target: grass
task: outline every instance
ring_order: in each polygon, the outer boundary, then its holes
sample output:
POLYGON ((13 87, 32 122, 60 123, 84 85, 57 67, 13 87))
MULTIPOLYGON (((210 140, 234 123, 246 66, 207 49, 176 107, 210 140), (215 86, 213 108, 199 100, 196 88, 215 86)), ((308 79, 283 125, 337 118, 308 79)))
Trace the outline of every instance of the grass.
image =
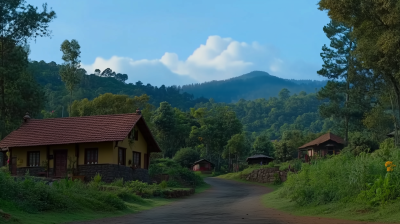
POLYGON ((395 201, 385 205, 386 206, 372 207, 357 203, 344 203, 336 202, 320 205, 314 205, 300 206, 289 199, 280 197, 279 191, 274 191, 262 196, 262 202, 266 207, 280 210, 296 216, 309 216, 330 218, 361 221, 380 222, 400 222, 400 212, 399 214, 400 201, 395 201))
POLYGON ((177 199, 152 198, 154 199, 144 199, 144 202, 139 202, 133 203, 125 202, 127 208, 121 211, 105 212, 95 212, 91 210, 80 209, 80 211, 76 211, 70 212, 67 211, 63 212, 42 212, 33 214, 31 213, 24 212, 13 206, 9 203, 0 199, 0 206, 6 213, 11 214, 12 218, 8 221, 1 220, 2 222, 7 223, 35 224, 46 224, 63 223, 75 221, 79 221, 99 219, 109 217, 113 217, 120 216, 128 214, 137 213, 137 212, 168 204, 176 200, 177 199))
POLYGON ((218 176, 217 178, 232 180, 244 183, 258 185, 270 188, 273 192, 263 195, 261 199, 264 205, 269 208, 273 208, 297 216, 309 216, 340 219, 376 222, 400 222, 400 215, 399 210, 400 204, 400 200, 391 201, 382 206, 371 206, 361 203, 349 202, 351 203, 333 202, 322 204, 310 204, 301 206, 295 202, 288 198, 282 197, 282 192, 280 192, 283 185, 276 185, 264 183, 251 182, 240 178, 242 173, 243 175, 251 173, 254 169, 259 169, 262 167, 251 167, 237 173, 230 173, 218 176))
MULTIPOLYGON (((11 214, 11 220, 6 221, 0 217, 0 222, 9 223, 32 224, 47 224, 64 223, 76 221, 94 220, 99 219, 110 217, 114 217, 137 213, 138 212, 151 209, 160 206, 166 205, 180 199, 166 199, 164 198, 156 197, 149 199, 143 199, 143 201, 129 202, 124 202, 127 208, 123 210, 119 211, 105 212, 95 212, 90 209, 81 209, 78 211, 61 211, 53 212, 55 211, 50 211, 35 213, 30 213, 22 211, 11 203, 0 199, 0 208, 2 208, 5 213, 11 214)), ((195 190, 195 194, 200 193, 210 188, 212 186, 208 184, 204 184, 199 186, 195 190)), ((167 188, 168 190, 181 189, 190 189, 188 188, 167 188)))

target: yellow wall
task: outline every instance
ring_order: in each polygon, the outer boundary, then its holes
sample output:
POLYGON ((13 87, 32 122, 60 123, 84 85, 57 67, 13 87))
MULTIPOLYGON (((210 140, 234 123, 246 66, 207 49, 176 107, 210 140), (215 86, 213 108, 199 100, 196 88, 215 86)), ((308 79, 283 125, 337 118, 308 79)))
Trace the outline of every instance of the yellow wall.
MULTIPOLYGON (((118 145, 120 147, 126 148, 126 166, 130 166, 128 162, 129 160, 133 163, 133 151, 142 153, 141 154, 141 168, 144 168, 145 160, 145 156, 143 155, 147 153, 147 143, 144 138, 140 130, 135 125, 134 129, 139 131, 138 132, 138 141, 135 140, 132 145, 129 143, 129 139, 128 136, 122 141, 119 142, 118 145)), ((118 147, 114 148, 114 157, 117 164, 118 160, 118 147)))
POLYGON ((44 146, 37 146, 33 147, 26 147, 16 148, 12 148, 12 157, 17 157, 17 167, 26 167, 27 165, 27 152, 30 151, 40 151, 40 166, 47 158, 47 148, 44 146))
MULTIPOLYGON (((78 165, 83 165, 85 156, 85 148, 98 148, 98 164, 118 164, 118 146, 121 147, 126 148, 126 166, 130 166, 128 161, 133 162, 133 151, 141 152, 141 168, 144 168, 145 160, 145 155, 143 155, 147 153, 147 143, 144 138, 140 130, 136 126, 134 130, 138 130, 138 141, 135 140, 132 145, 129 142, 128 135, 123 141, 119 141, 117 147, 115 147, 115 142, 84 143, 79 143, 79 158, 78 165)), ((12 157, 17 157, 17 167, 27 167, 27 151, 40 151, 40 159, 41 163, 47 159, 47 146, 36 146, 34 147, 20 147, 12 148, 12 157)), ((54 145, 50 146, 50 155, 54 155, 54 150, 68 150, 67 157, 75 157, 75 144, 68 144, 64 145, 54 145)), ((50 169, 54 167, 54 159, 49 162, 50 169)))
MULTIPOLYGON (((85 148, 98 148, 98 164, 107 164, 114 163, 113 158, 112 152, 113 142, 102 142, 98 143, 79 143, 79 158, 78 165, 84 165, 84 158, 85 148)), ((47 146, 35 146, 33 147, 22 147, 12 148, 12 157, 17 157, 17 167, 27 167, 27 152, 32 151, 40 151, 40 159, 41 163, 47 160, 47 146)), ((49 154, 54 156, 54 151, 59 150, 67 150, 67 157, 75 157, 75 144, 67 144, 65 145, 54 145, 50 146, 49 154)), ((49 162, 50 169, 54 167, 54 159, 49 162)))

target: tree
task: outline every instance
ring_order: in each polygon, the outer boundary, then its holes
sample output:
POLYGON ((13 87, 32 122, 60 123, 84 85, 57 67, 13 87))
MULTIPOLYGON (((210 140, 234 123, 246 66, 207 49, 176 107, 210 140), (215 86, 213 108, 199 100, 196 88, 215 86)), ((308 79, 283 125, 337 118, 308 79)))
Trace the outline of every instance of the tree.
MULTIPOLYGON (((321 56, 324 62, 322 69, 317 72, 320 75, 330 79, 326 86, 319 91, 318 95, 320 99, 329 99, 329 103, 323 104, 320 107, 321 114, 325 117, 329 117, 334 116, 343 122, 344 131, 345 141, 348 141, 349 125, 354 117, 356 121, 361 120, 364 111, 369 109, 370 101, 364 96, 368 95, 369 85, 369 78, 371 78, 371 74, 370 70, 363 68, 353 54, 357 46, 356 40, 352 35, 353 28, 337 21, 333 20, 323 28, 326 36, 331 40, 330 47, 323 45, 321 56)), ((362 125, 359 121, 357 125, 362 125)))
MULTIPOLYGON (((394 100, 399 111, 400 107, 400 68, 398 60, 400 56, 400 51, 397 50, 400 45, 400 40, 397 35, 400 31, 400 3, 395 0, 355 0, 351 1, 341 0, 320 0, 319 5, 319 10, 328 10, 328 16, 333 20, 344 23, 353 28, 352 35, 357 41, 357 48, 353 51, 356 58, 361 62, 363 67, 373 70, 375 76, 381 76, 384 81, 390 84, 396 96, 394 100)), ((396 118, 398 122, 398 113, 396 118)), ((398 135, 396 129, 396 136, 398 135)))
MULTIPOLYGON (((86 98, 79 101, 74 101, 71 106, 71 110, 70 117, 81 116, 106 115, 115 114, 134 113, 137 108, 145 108, 148 104, 149 98, 146 94, 138 97, 136 96, 132 98, 126 95, 120 95, 108 93, 99 96, 91 101, 86 98)), ((142 115, 145 116, 145 114, 142 115)))
POLYGON ((71 114, 72 103, 72 93, 74 89, 80 82, 82 78, 83 74, 83 70, 80 69, 80 44, 74 39, 70 41, 65 40, 62 44, 60 49, 63 53, 62 59, 64 62, 60 69, 60 75, 67 88, 70 93, 70 107, 69 114, 71 114))
POLYGON ((274 150, 273 144, 266 133, 262 133, 261 135, 257 136, 253 144, 253 148, 252 149, 251 154, 263 154, 269 156, 273 156, 274 150))
POLYGON ((174 160, 180 164, 183 167, 191 168, 191 165, 200 158, 199 152, 192 148, 188 147, 186 148, 182 148, 176 152, 175 156, 173 157, 173 161, 174 160))
MULTIPOLYGON (((55 12, 47 10, 47 4, 44 4, 42 11, 38 11, 38 8, 31 5, 27 5, 25 0, 4 0, 0 2, 0 133, 0 138, 5 136, 7 119, 10 119, 10 114, 6 111, 10 111, 9 105, 7 105, 8 98, 15 97, 9 93, 11 92, 15 93, 18 88, 17 83, 20 77, 20 75, 26 72, 27 64, 27 58, 28 52, 26 46, 29 39, 35 39, 38 37, 49 36, 51 32, 48 28, 48 24, 56 17, 55 12)), ((25 99, 18 103, 23 106, 25 99)))
POLYGON ((155 133, 158 138, 165 157, 172 157, 176 146, 172 143, 174 143, 173 139, 176 137, 174 131, 176 127, 176 123, 174 110, 170 104, 166 102, 161 102, 159 108, 155 111, 151 120, 154 126, 155 133))
POLYGON ((233 155, 234 160, 236 157, 236 164, 238 167, 239 158, 244 155, 247 148, 248 148, 246 143, 246 137, 244 133, 239 133, 241 134, 236 134, 234 135, 229 139, 223 152, 223 157, 229 159, 229 166, 230 168, 232 164, 231 159, 233 155))

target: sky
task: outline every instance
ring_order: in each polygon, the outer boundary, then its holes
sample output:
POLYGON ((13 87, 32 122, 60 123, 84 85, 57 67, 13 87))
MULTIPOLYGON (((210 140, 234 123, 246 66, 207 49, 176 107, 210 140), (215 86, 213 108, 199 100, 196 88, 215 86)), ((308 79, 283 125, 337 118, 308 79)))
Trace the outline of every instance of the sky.
MULTIPOLYGON (((318 10, 318 0, 205 0, 198 1, 176 0, 75 0, 67 1, 47 0, 48 6, 56 12, 57 18, 49 24, 53 36, 30 41, 30 60, 62 63, 60 45, 65 40, 77 39, 81 47, 81 65, 90 74, 96 69, 102 70, 109 68, 116 72, 129 75, 128 82, 135 82, 139 80, 145 84, 149 83, 156 86, 165 85, 179 85, 229 79, 255 70, 265 71, 274 76, 289 79, 300 79, 323 80, 316 72, 323 64, 320 54, 323 45, 330 43, 323 31, 323 26, 330 22, 327 13, 318 10)), ((27 0, 28 4, 40 7, 46 0, 27 0)))

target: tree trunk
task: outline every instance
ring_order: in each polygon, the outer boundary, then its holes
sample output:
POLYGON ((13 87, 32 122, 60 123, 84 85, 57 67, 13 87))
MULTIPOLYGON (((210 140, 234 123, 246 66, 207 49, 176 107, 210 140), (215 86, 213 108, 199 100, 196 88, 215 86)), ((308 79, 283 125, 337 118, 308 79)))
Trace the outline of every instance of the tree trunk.
POLYGON ((391 104, 393 117, 394 123, 395 132, 394 137, 394 143, 396 147, 398 144, 397 133, 396 135, 397 129, 397 120, 395 112, 395 108, 393 102, 392 95, 393 94, 389 93, 391 104))
MULTIPOLYGON (((398 85, 397 84, 396 80, 393 76, 389 76, 392 83, 395 94, 395 99, 397 103, 397 110, 399 110, 400 108, 400 90, 398 85)), ((395 135, 394 135, 396 140, 397 140, 399 136, 398 135, 397 125, 396 123, 395 135)), ((396 116, 395 122, 399 121, 398 120, 398 115, 399 114, 395 113, 395 118, 396 116)), ((398 144, 399 144, 398 140, 397 143, 398 144)))

